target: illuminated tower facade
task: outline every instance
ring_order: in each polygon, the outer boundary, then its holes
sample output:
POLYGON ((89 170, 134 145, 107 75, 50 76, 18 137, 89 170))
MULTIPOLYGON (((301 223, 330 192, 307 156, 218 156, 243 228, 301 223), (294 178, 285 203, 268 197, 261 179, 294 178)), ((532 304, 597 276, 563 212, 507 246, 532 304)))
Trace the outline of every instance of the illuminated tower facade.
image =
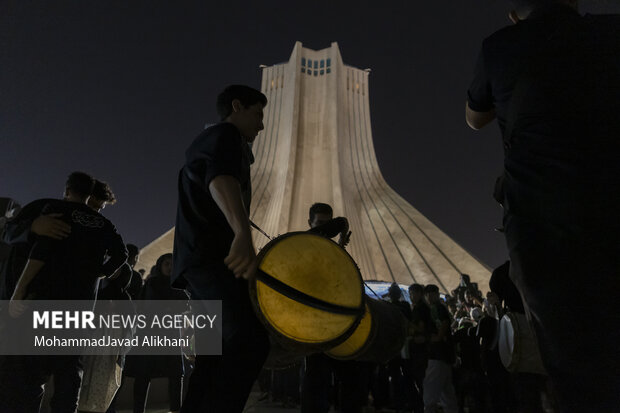
MULTIPOLYGON (((461 273, 466 273, 484 289, 487 285, 490 274, 488 269, 438 228, 388 186, 379 169, 373 145, 369 107, 369 72, 344 64, 336 43, 325 49, 317 51, 305 48, 297 41, 288 62, 263 68, 261 89, 268 99, 264 120, 265 128, 258 136, 253 147, 255 158, 251 173, 253 190, 251 219, 270 235, 275 235, 308 229, 308 208, 315 202, 329 203, 334 209, 334 213, 348 218, 352 233, 351 241, 347 249, 359 266, 364 279, 426 284, 433 283, 445 292, 457 287, 461 273)), ((172 230, 144 249, 143 258, 163 252, 162 245, 171 245, 172 230)), ((263 236, 254 231, 255 244, 259 248, 269 241, 263 236)))

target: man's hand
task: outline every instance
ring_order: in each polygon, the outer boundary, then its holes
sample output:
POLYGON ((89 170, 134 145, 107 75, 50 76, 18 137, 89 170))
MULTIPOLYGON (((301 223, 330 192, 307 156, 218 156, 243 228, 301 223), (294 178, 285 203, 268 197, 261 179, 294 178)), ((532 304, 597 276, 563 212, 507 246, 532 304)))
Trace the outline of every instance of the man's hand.
POLYGON ((35 219, 31 225, 31 231, 36 234, 42 236, 46 236, 58 240, 66 238, 71 232, 71 226, 58 218, 63 215, 59 213, 53 213, 55 214, 42 215, 35 219))
POLYGON ((228 256, 224 260, 225 265, 234 273, 236 278, 252 279, 255 277, 257 266, 257 260, 255 251, 252 242, 251 235, 245 231, 243 231, 235 236, 231 245, 228 256))
POLYGON ((466 102, 465 112, 466 116, 466 122, 468 126, 475 130, 479 130, 488 124, 496 118, 495 108, 487 112, 479 112, 472 110, 469 106, 468 102, 466 102))
POLYGON ((350 242, 350 238, 352 233, 351 231, 345 232, 347 231, 340 233, 340 237, 338 243, 340 246, 344 248, 350 242))
POLYGON ((513 24, 517 24, 521 20, 515 10, 511 10, 508 16, 509 18, 513 24))

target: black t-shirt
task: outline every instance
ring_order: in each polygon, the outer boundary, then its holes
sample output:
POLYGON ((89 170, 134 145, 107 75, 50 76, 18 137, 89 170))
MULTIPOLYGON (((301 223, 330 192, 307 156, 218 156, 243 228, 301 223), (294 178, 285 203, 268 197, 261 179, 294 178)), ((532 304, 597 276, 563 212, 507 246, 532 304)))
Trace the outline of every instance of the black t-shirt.
POLYGON ((604 228, 620 206, 620 117, 616 114, 620 103, 620 16, 582 16, 567 6, 555 5, 536 10, 525 20, 496 32, 484 40, 468 95, 468 104, 475 111, 484 112, 495 109, 500 128, 506 142, 504 188, 505 193, 504 206, 509 213, 536 221, 567 223, 589 227, 599 222, 604 228), (510 137, 505 128, 514 119, 510 137))
POLYGON ((42 214, 62 213, 61 219, 71 225, 71 234, 63 240, 56 240, 46 237, 39 237, 31 251, 29 258, 46 262, 29 286, 28 294, 32 293, 36 299, 69 299, 90 300, 96 297, 98 276, 110 276, 127 260, 127 252, 122 239, 110 221, 84 204, 66 201, 56 201, 43 208, 42 214))
POLYGON ((414 305, 411 311, 411 321, 416 324, 421 322, 424 323, 424 327, 428 330, 432 321, 429 306, 424 301, 420 301, 414 305))
MULTIPOLYGON (((454 345, 452 340, 451 333, 448 333, 448 337, 446 341, 432 342, 429 343, 429 359, 436 360, 441 360, 450 363, 454 363, 454 345)), ((452 318, 447 308, 441 303, 437 303, 429 306, 430 310, 431 322, 428 328, 430 334, 437 334, 442 323, 447 322, 449 326, 452 320, 452 318)))
POLYGON ((0 299, 7 300, 12 296, 14 289, 28 258, 33 245, 37 238, 36 234, 32 233, 30 230, 33 220, 40 216, 43 209, 48 204, 62 201, 53 199, 39 199, 28 204, 22 208, 15 218, 8 221, 2 234, 2 240, 10 245, 10 252, 0 275, 0 299))
MULTIPOLYGON (((473 79, 467 92, 468 105, 474 111, 485 112, 495 109, 500 129, 503 133, 510 108, 510 103, 514 87, 520 75, 529 64, 536 51, 540 49, 551 35, 557 31, 560 24, 567 18, 579 18, 577 12, 567 6, 555 6, 532 12, 529 18, 518 23, 501 29, 485 39, 477 59, 473 79)), ((557 67, 558 72, 563 68, 557 67)))
POLYGON ((423 322, 424 327, 424 331, 416 332, 414 339, 410 343, 410 352, 413 358, 427 358, 428 348, 427 342, 428 338, 428 332, 431 327, 430 327, 433 322, 431 318, 430 307, 422 300, 415 304, 411 310, 411 322, 416 326, 423 322), (425 341, 417 344, 415 341, 416 336, 424 336, 425 341))
POLYGON ((217 176, 232 176, 239 182, 245 206, 249 214, 251 196, 250 165, 254 160, 248 144, 233 124, 224 122, 205 129, 194 141, 186 151, 186 163, 179 173, 178 184, 178 202, 175 232, 172 282, 174 287, 183 288, 186 284, 185 275, 192 269, 224 269, 223 260, 228 254, 234 235, 225 217, 211 196, 209 189, 210 182, 217 176))

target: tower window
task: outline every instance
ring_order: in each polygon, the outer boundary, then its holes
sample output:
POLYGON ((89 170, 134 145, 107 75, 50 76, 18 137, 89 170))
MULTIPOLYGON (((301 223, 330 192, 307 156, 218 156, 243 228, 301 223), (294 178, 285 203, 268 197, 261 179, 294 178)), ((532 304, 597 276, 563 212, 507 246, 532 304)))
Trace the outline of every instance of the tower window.
POLYGON ((318 74, 317 70, 314 70, 313 74, 315 75, 313 76, 317 76, 318 74))
POLYGON ((306 60, 303 56, 301 59, 301 65, 304 66, 306 65, 306 60))
POLYGON ((314 69, 317 69, 318 67, 318 61, 315 60, 314 63, 314 69))
POLYGON ((320 71, 320 75, 324 75, 324 71, 322 68, 320 71))
POLYGON ((329 73, 327 74, 331 73, 331 71, 330 67, 327 67, 326 72, 327 73, 329 73))
POLYGON ((328 63, 326 63, 328 68, 330 67, 331 63, 331 59, 329 58, 325 61, 328 63))
POLYGON ((301 69, 301 73, 305 73, 306 69, 305 71, 305 67, 302 67, 301 69))
POLYGON ((322 60, 320 62, 320 67, 323 68, 324 68, 325 62, 326 61, 322 60))

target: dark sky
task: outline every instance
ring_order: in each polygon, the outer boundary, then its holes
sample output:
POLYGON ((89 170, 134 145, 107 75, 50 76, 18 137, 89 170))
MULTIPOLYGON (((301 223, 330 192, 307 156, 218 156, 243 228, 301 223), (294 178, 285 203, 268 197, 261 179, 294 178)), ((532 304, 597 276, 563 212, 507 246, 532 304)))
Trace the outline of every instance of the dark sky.
MULTIPOLYGON (((260 88, 260 64, 270 65, 287 61, 297 39, 309 48, 322 49, 337 41, 346 64, 361 68, 371 67, 370 90, 372 132, 380 168, 392 187, 452 238, 492 268, 502 263, 506 256, 502 236, 492 230, 500 225, 501 211, 491 197, 495 177, 501 172, 502 156, 498 127, 495 123, 476 134, 464 122, 464 97, 482 39, 508 22, 509 3, 505 0, 360 2, 356 1, 153 1, 15 1, 0 1, 0 197, 11 197, 23 205, 40 197, 61 197, 66 177, 72 170, 83 170, 110 183, 120 202, 103 210, 126 240, 142 247, 174 225, 176 206, 176 178, 187 146, 207 122, 217 121, 213 100, 226 84, 241 83, 260 88)), ((584 2, 582 11, 620 11, 618 1, 584 2)))

